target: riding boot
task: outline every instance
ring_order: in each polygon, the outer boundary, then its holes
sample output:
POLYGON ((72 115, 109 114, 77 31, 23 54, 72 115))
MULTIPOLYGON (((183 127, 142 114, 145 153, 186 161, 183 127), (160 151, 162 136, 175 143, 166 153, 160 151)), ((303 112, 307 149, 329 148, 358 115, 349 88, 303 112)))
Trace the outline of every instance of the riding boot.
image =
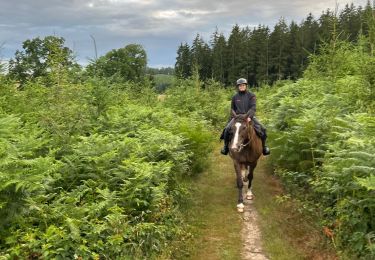
POLYGON ((220 139, 220 140, 224 140, 225 132, 226 129, 224 128, 221 134, 220 139))
POLYGON ((221 154, 226 155, 229 153, 229 148, 230 136, 229 132, 227 128, 225 128, 222 134, 222 136, 224 140, 224 146, 221 150, 221 154))
POLYGON ((226 140, 224 140, 224 146, 221 150, 221 154, 226 155, 229 153, 229 142, 226 140))
POLYGON ((264 156, 265 154, 265 156, 270 154, 270 150, 268 146, 265 145, 267 136, 265 135, 263 135, 261 139, 262 140, 263 154, 264 156))

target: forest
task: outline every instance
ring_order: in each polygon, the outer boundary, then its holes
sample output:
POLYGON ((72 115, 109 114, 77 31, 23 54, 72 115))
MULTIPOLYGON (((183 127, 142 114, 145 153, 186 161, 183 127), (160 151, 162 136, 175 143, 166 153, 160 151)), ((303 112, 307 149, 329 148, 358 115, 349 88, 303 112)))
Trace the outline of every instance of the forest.
POLYGON ((372 37, 372 16, 373 8, 370 2, 364 7, 347 4, 342 10, 326 10, 316 19, 311 13, 300 23, 293 21, 289 24, 283 17, 275 24, 272 31, 268 26, 260 24, 254 28, 247 26, 243 28, 236 24, 232 29, 228 37, 216 29, 211 36, 208 43, 198 33, 191 44, 183 43, 178 48, 175 68, 177 76, 181 78, 190 77, 197 69, 203 81, 211 78, 226 85, 233 85, 239 74, 248 79, 251 85, 258 86, 265 84, 272 84, 279 80, 295 80, 301 77, 308 65, 309 56, 319 54, 320 46, 325 44, 335 35, 338 39, 354 43, 360 35, 372 37))
POLYGON ((258 115, 268 129, 271 154, 269 162, 288 193, 302 204, 301 210, 315 217, 341 259, 373 259, 375 254, 375 15, 373 7, 369 3, 365 8, 348 6, 337 15, 328 10, 317 21, 311 15, 299 25, 293 23, 288 27, 282 19, 272 32, 264 25, 254 29, 234 27, 228 41, 218 32, 214 32, 214 44, 210 46, 197 36, 191 47, 184 43, 178 48, 174 79, 161 87, 155 81, 154 73, 172 74, 173 69, 153 70, 147 68, 147 53, 140 44, 132 44, 113 50, 94 60, 85 69, 78 65, 62 37, 50 36, 25 40, 8 65, 1 64, 0 86, 0 259, 168 259, 174 256, 173 242, 189 238, 189 232, 183 216, 191 191, 187 181, 200 174, 207 166, 207 160, 228 118, 230 98, 234 92, 231 87, 237 77, 247 77, 258 101, 258 115), (300 45, 302 35, 311 37, 300 45), (293 38, 299 44, 285 45, 293 38))

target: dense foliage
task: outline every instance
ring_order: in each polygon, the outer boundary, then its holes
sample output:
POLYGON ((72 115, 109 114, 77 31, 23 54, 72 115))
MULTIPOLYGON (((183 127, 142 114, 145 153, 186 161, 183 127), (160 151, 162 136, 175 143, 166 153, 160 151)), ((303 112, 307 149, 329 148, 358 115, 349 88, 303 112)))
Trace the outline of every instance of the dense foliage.
POLYGON ((104 78, 112 78, 119 82, 130 81, 138 81, 142 79, 145 74, 147 62, 147 56, 146 52, 142 46, 138 44, 129 44, 122 48, 116 49, 110 51, 87 66, 87 71, 88 75, 92 77, 94 76, 104 78))
POLYGON ((261 109, 269 127, 272 151, 272 160, 288 190, 304 201, 307 209, 317 213, 326 232, 343 257, 370 259, 375 258, 375 99, 375 59, 371 51, 371 41, 362 38, 357 45, 337 40, 322 47, 321 55, 313 56, 303 78, 294 83, 277 84, 274 88, 265 88, 260 91, 261 109))
POLYGON ((211 150, 213 124, 220 118, 222 104, 214 102, 221 91, 208 91, 203 95, 190 90, 195 88, 192 81, 180 82, 178 89, 168 94, 163 101, 159 101, 149 85, 139 85, 132 83, 112 84, 96 79, 80 84, 65 82, 47 88, 39 82, 26 84, 21 92, 17 89, 14 82, 1 78, 0 83, 0 241, 0 258, 43 259, 59 258, 112 259, 169 257, 169 242, 186 234, 179 209, 183 205, 187 190, 179 181, 201 171, 206 163, 205 157, 211 150))
POLYGON ((227 38, 217 30, 212 35, 209 43, 205 42, 202 37, 198 34, 191 44, 183 43, 178 47, 175 68, 176 75, 181 78, 187 78, 194 74, 194 70, 198 70, 202 80, 213 79, 227 85, 232 85, 238 77, 246 77, 251 85, 272 84, 278 80, 289 79, 295 80, 301 77, 308 64, 309 55, 318 53, 321 45, 333 38, 333 34, 339 35, 339 39, 355 42, 359 34, 374 37, 371 31, 374 24, 374 8, 369 1, 365 7, 351 5, 347 5, 339 12, 328 10, 322 13, 317 20, 311 13, 299 24, 292 21, 289 25, 282 17, 272 30, 268 26, 260 25, 255 28, 246 27, 242 28, 238 25, 233 26, 232 30, 227 38))
POLYGON ((276 82, 273 86, 258 89, 258 104, 261 121, 268 127, 273 163, 289 192, 298 195, 306 209, 316 214, 342 256, 369 259, 375 257, 375 75, 375 27, 373 9, 369 3, 364 9, 347 6, 337 18, 328 10, 317 21, 310 15, 299 25, 280 20, 272 32, 264 25, 254 29, 234 27, 228 40, 216 31, 209 46, 198 34, 191 47, 183 43, 178 50, 175 72, 179 79, 155 73, 170 73, 171 69, 147 70, 147 56, 142 46, 134 44, 110 52, 92 62, 84 72, 75 64, 71 51, 64 46, 64 39, 52 36, 27 40, 9 64, 9 73, 0 77, 0 258, 27 259, 63 259, 67 258, 106 259, 168 258, 172 253, 170 242, 187 235, 180 210, 188 193, 181 181, 203 170, 212 147, 212 130, 219 130, 227 122, 230 94, 221 84, 231 84, 239 77, 247 77, 252 85, 276 82), (360 27, 362 34, 357 43, 352 43, 357 37, 360 27), (295 82, 277 80, 298 78, 304 76, 295 82))
POLYGON ((68 47, 64 46, 65 41, 63 37, 47 36, 42 39, 38 37, 24 41, 22 46, 24 50, 17 50, 14 59, 9 60, 9 77, 18 81, 20 85, 22 85, 29 81, 39 79, 43 80, 44 84, 49 86, 55 84, 52 80, 50 76, 54 77, 54 79, 60 81, 59 75, 67 75, 67 72, 78 69, 79 68, 78 64, 74 61, 73 52, 68 47))

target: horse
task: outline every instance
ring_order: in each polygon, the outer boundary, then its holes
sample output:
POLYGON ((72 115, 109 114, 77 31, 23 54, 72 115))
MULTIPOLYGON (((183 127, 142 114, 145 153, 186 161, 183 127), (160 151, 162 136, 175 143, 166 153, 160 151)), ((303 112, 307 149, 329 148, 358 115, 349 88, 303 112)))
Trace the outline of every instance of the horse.
POLYGON ((231 126, 231 133, 233 133, 233 137, 229 144, 229 154, 233 161, 236 174, 236 178, 238 191, 238 201, 237 208, 238 212, 243 212, 244 209, 242 187, 243 189, 243 182, 248 182, 248 190, 246 195, 246 199, 251 200, 253 199, 253 194, 251 190, 251 185, 253 178, 253 173, 257 165, 258 160, 262 154, 262 143, 261 139, 257 134, 254 128, 254 124, 248 114, 244 114, 236 115, 234 112, 233 117, 233 122, 231 126))

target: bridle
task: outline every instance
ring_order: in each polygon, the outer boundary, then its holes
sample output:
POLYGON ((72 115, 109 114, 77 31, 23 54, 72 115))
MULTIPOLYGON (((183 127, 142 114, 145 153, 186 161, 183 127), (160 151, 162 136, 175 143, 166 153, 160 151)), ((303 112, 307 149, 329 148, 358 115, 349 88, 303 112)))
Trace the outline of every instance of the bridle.
MULTIPOLYGON (((240 146, 238 152, 242 152, 240 151, 245 147, 249 145, 253 138, 252 134, 250 137, 248 133, 249 139, 249 141, 245 144, 240 144, 240 146)), ((251 126, 249 122, 246 122, 247 126, 247 128, 251 127, 251 126)))

